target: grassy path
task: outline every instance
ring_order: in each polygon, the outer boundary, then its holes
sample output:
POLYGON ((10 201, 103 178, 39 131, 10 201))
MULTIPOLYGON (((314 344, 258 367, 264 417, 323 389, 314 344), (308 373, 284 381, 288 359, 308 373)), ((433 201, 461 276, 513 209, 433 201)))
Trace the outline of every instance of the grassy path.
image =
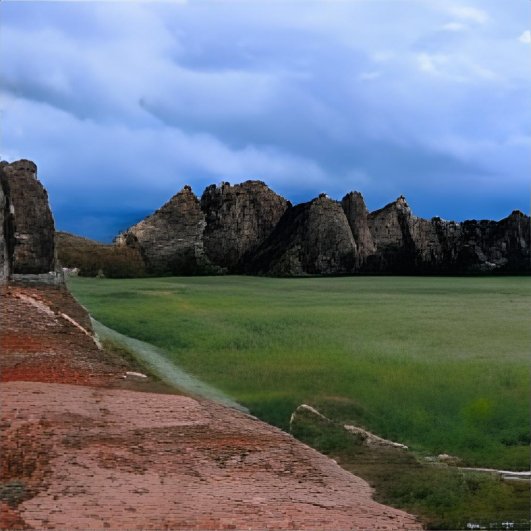
POLYGON ((110 343, 124 349, 131 354, 145 366, 151 373, 164 382, 190 395, 205 398, 244 412, 248 412, 248 410, 217 389, 199 380, 183 370, 174 363, 168 360, 164 352, 150 344, 124 335, 92 319, 93 328, 99 339, 110 343))

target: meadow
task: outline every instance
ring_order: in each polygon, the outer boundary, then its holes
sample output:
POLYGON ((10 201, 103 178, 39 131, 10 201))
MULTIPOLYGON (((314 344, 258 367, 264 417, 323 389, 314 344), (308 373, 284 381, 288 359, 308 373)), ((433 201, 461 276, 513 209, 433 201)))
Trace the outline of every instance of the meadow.
POLYGON ((529 468, 529 359, 531 304, 531 279, 523 277, 455 278, 431 277, 357 277, 288 279, 225 276, 219 277, 181 277, 130 279, 71 279, 68 286, 95 318, 122 333, 164 348, 170 359, 189 372, 229 394, 258 417, 287 430, 291 413, 301 402, 312 405, 337 422, 360 425, 381 436, 408 445, 419 457, 447 453, 460 458, 466 465, 525 470, 529 468))

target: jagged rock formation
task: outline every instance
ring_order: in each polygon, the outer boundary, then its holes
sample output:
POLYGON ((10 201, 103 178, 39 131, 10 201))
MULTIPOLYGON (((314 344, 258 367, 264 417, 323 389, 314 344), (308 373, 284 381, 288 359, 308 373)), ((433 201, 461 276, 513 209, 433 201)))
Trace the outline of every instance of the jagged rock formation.
POLYGON ((247 181, 234 187, 227 183, 207 187, 199 201, 187 185, 159 210, 118 236, 114 241, 118 245, 137 248, 144 258, 148 272, 155 274, 190 274, 240 272, 243 257, 254 251, 269 235, 288 206, 288 202, 259 181, 247 181))
MULTIPOLYGON (((531 274, 530 235, 530 217, 518 211, 499 221, 465 221, 461 223, 434 218, 428 220, 414 216, 403 196, 379 210, 369 213, 360 192, 350 192, 339 203, 323 196, 295 207, 260 181, 247 181, 234 187, 227 183, 207 187, 199 201, 188 185, 156 212, 118 236, 115 247, 104 248, 91 241, 91 267, 97 271, 106 264, 110 276, 143 275, 144 269, 151 274, 253 273, 290 276, 313 274, 327 275, 365 273, 406 274, 475 274, 488 273, 531 274)), ((19 280, 60 283, 60 275, 56 272, 55 229, 46 191, 36 177, 37 168, 32 161, 22 160, 12 163, 0 162, 0 281, 19 280)), ((71 245, 72 238, 63 238, 65 254, 71 262, 73 247, 87 249, 87 243, 71 245)))
POLYGON ((368 218, 369 228, 376 246, 375 252, 368 257, 365 270, 371 272, 410 274, 436 273, 440 274, 487 273, 491 272, 522 273, 531 271, 530 254, 530 218, 522 213, 515 210, 509 217, 498 222, 485 220, 479 221, 472 220, 459 223, 443 220, 436 217, 428 220, 414 216, 405 199, 401 197, 394 202, 370 214, 368 218))
POLYGON ((288 207, 288 202, 274 192, 264 183, 260 181, 247 181, 241 184, 232 186, 228 183, 224 183, 220 186, 212 185, 206 188, 201 198, 201 207, 205 215, 206 225, 203 237, 206 254, 212 262, 224 268, 231 273, 242 269, 240 262, 246 257, 252 256, 253 252, 262 244, 271 233, 288 207))
POLYGON ((155 274, 196 274, 208 271, 213 268, 204 252, 203 235, 206 223, 199 201, 189 186, 185 187, 158 210, 117 237, 114 243, 138 249, 144 258, 148 272, 155 274))
POLYGON ((37 178, 37 166, 29 160, 20 160, 12 163, 2 162, 0 166, 0 204, 2 227, 0 234, 0 273, 4 281, 10 279, 45 281, 56 281, 55 269, 56 265, 54 236, 55 232, 54 221, 49 207, 47 192, 37 178))
POLYGON ((375 251, 368 257, 366 270, 381 272, 406 273, 414 270, 425 261, 429 262, 433 257, 440 255, 440 250, 437 246, 438 241, 431 228, 430 222, 423 219, 414 217, 404 197, 400 196, 397 200, 368 215, 368 226, 375 245, 375 251))
POLYGON ((461 224, 461 235, 457 265, 458 270, 467 267, 470 272, 511 272, 518 273, 529 272, 531 268, 530 243, 530 218, 521 212, 516 210, 507 217, 498 222, 486 220, 478 221, 466 221, 461 224))
POLYGON ((307 274, 345 274, 354 270, 357 257, 357 247, 347 219, 341 205, 322 194, 318 199, 288 209, 270 236, 258 249, 247 265, 246 272, 268 274, 280 276, 297 276, 307 274))
POLYGON ((367 209, 361 193, 357 192, 351 192, 344 196, 341 202, 355 241, 357 245, 357 260, 356 264, 359 269, 364 265, 368 257, 376 252, 376 248, 369 228, 368 219, 369 213, 367 209))
POLYGON ((314 274, 330 275, 364 273, 399 274, 435 274, 530 273, 530 218, 517 210, 501 221, 467 221, 460 223, 435 218, 428 220, 414 216, 403 196, 379 210, 369 213, 360 192, 350 192, 339 202, 330 199, 323 194, 317 199, 294 207, 259 181, 248 181, 240 185, 208 186, 199 201, 187 187, 161 209, 116 238, 120 244, 138 248, 153 273, 225 272, 295 276, 314 274))

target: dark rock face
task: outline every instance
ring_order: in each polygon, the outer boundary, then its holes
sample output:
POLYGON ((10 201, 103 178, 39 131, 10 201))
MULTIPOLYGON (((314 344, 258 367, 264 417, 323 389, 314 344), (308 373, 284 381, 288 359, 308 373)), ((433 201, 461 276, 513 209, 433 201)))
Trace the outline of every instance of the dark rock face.
POLYGON ((54 221, 49 207, 47 192, 36 177, 37 167, 33 162, 26 160, 21 160, 10 164, 4 162, 0 167, 0 181, 2 192, 0 196, 0 217, 2 224, 0 250, 0 270, 4 276, 19 275, 38 275, 55 271, 55 245, 54 238, 55 232, 54 221))
POLYGON ((429 222, 413 216, 405 198, 401 196, 394 202, 368 215, 368 225, 376 248, 374 253, 368 257, 366 268, 368 271, 402 273, 413 271, 423 260, 430 261, 433 254, 438 254, 438 249, 432 249, 437 246, 438 240, 431 233, 431 226, 429 222))
POLYGON ((485 220, 479 221, 466 221, 461 224, 462 231, 456 265, 456 269, 474 273, 503 272, 512 272, 516 273, 529 272, 531 268, 530 239, 530 218, 519 211, 515 211, 510 215, 498 222, 485 220))
POLYGON ((515 210, 506 218, 502 219, 494 230, 492 240, 495 245, 489 247, 488 255, 491 261, 499 259, 492 255, 497 255, 503 260, 507 260, 503 264, 499 262, 501 268, 508 271, 523 272, 531 270, 531 218, 520 211, 515 210))
POLYGON ((158 210, 151 215, 118 236, 114 241, 118 246, 125 245, 139 250, 143 257, 148 271, 154 274, 197 274, 207 272, 212 266, 205 255, 203 243, 203 234, 206 224, 204 215, 201 209, 199 201, 189 186, 185 187, 158 210))
MULTIPOLYGON (((187 185, 156 212, 118 236, 112 249, 104 249, 113 269, 119 261, 134 259, 133 270, 155 274, 253 273, 286 276, 317 274, 327 275, 365 273, 406 274, 531 274, 531 225, 529 216, 517 211, 498 222, 485 220, 458 223, 435 218, 428 220, 414 216, 403 196, 373 213, 368 212, 361 194, 357 192, 348 193, 339 204, 323 194, 312 201, 294 207, 260 181, 249 181, 233 186, 226 183, 207 187, 200 201, 187 185)), ((0 162, 0 281, 42 282, 60 284, 62 280, 56 269, 55 229, 46 191, 36 177, 37 168, 32 161, 22 160, 12 163, 0 162)))
POLYGON ((443 274, 530 273, 530 218, 518 211, 501 221, 467 221, 460 223, 434 218, 430 220, 415 217, 403 196, 373 213, 368 212, 361 193, 350 192, 339 202, 331 200, 323 194, 315 200, 294 207, 259 181, 248 181, 234 187, 227 183, 207 187, 199 202, 187 186, 159 210, 118 237, 116 242, 139 250, 150 272, 158 274, 236 273, 240 272, 286 276, 313 274, 327 275, 365 273, 400 274, 443 274))
POLYGON ((498 222, 492 221, 467 221, 460 223, 434 218, 428 220, 414 216, 404 198, 400 198, 368 216, 369 227, 376 246, 374 254, 368 257, 364 270, 372 272, 411 274, 523 273, 531 271, 530 256, 530 218, 522 213, 515 211, 508 217, 498 222))
POLYGON ((348 273, 354 271, 357 260, 357 248, 346 216, 340 204, 323 195, 311 202, 298 205, 287 210, 270 236, 258 249, 247 265, 246 272, 287 276, 299 276, 309 274, 323 274, 328 275, 348 273))
POLYGON ((368 218, 369 214, 362 196, 360 192, 351 192, 344 196, 341 203, 357 246, 357 259, 356 266, 361 269, 366 262, 368 257, 376 252, 376 247, 369 226, 368 218))
POLYGON ((205 251, 210 261, 224 268, 230 272, 237 272, 243 270, 242 259, 252 255, 271 233, 290 204, 283 198, 274 192, 264 183, 260 181, 247 181, 241 184, 233 186, 227 183, 217 186, 213 185, 206 188, 201 198, 201 207, 205 215, 206 225, 203 238, 205 251))

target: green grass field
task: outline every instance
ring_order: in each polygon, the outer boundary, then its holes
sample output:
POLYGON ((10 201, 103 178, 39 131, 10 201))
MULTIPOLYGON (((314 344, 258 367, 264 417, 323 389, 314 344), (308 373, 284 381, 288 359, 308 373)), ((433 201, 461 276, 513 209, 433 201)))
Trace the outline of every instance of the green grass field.
POLYGON ((77 278, 69 281, 70 289, 98 320, 119 332, 159 346, 180 366, 235 398, 259 417, 286 430, 292 411, 301 403, 311 404, 336 421, 361 425, 382 436, 409 445, 419 456, 446 453, 460 457, 467 465, 525 470, 529 468, 529 357, 531 310, 531 279, 523 277, 488 278, 372 277, 280 279, 227 276, 114 280, 77 278))

